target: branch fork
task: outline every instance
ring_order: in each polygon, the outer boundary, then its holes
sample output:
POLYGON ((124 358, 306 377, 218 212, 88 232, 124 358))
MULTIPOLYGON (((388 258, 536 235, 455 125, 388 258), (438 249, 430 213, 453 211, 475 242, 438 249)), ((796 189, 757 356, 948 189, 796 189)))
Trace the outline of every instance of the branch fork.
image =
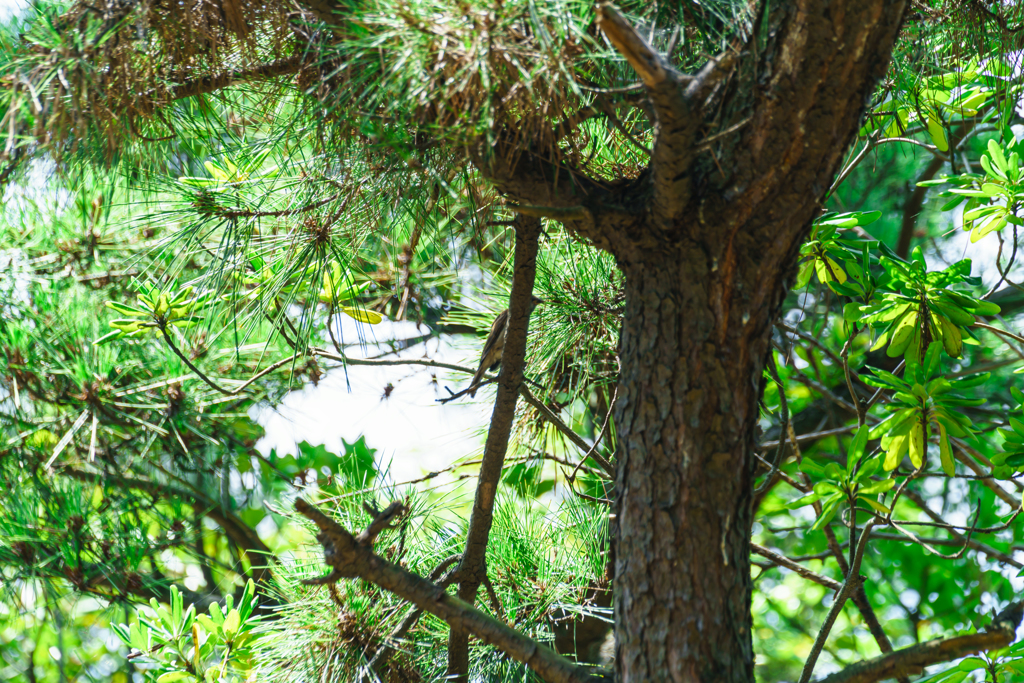
MULTIPOLYGON (((368 529, 357 537, 314 506, 299 498, 295 503, 295 509, 314 523, 319 530, 317 538, 324 548, 324 560, 332 569, 327 575, 302 581, 308 585, 323 585, 335 583, 344 578, 362 578, 390 592, 448 623, 450 627, 472 634, 486 644, 492 645, 533 670, 548 683, 587 683, 596 680, 583 668, 458 598, 447 594, 441 586, 377 555, 360 538, 368 539, 373 529, 381 530, 398 515, 395 502, 378 515, 368 529)), ((449 561, 454 564, 456 557, 449 561)))

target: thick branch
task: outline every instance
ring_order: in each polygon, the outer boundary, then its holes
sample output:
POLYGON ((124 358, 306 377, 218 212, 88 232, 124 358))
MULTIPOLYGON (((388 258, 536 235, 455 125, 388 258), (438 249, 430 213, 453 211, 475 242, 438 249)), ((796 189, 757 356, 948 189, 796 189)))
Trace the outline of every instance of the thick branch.
POLYGON ((1016 624, 1003 622, 995 630, 956 637, 933 640, 853 665, 837 673, 822 679, 817 683, 870 683, 887 679, 921 673, 926 666, 949 661, 975 653, 1006 647, 1014 640, 1016 624))
MULTIPOLYGON (((459 598, 472 606, 486 571, 485 558, 497 487, 500 480, 517 401, 522 383, 527 331, 535 275, 539 236, 541 231, 540 219, 519 215, 515 220, 516 237, 513 280, 509 308, 509 317, 502 356, 497 396, 485 447, 463 555, 459 570, 459 598)), ((468 675, 468 632, 456 624, 451 631, 448 650, 448 677, 457 681, 465 681, 468 675)))
POLYGON ((648 89, 656 89, 667 83, 671 89, 677 90, 677 84, 682 78, 662 56, 609 4, 601 4, 598 8, 597 17, 598 25, 615 48, 626 60, 641 78, 648 89))
POLYGON ((651 154, 651 165, 654 188, 651 209, 656 229, 667 230, 683 213, 689 201, 691 180, 688 169, 696 153, 695 140, 703 123, 700 111, 705 90, 702 84, 706 81, 717 81, 719 61, 712 59, 696 79, 679 73, 640 35, 630 23, 608 4, 598 6, 597 18, 599 26, 611 43, 643 80, 655 114, 656 124, 654 148, 651 154))
POLYGON ((586 671, 546 647, 519 633, 500 621, 480 611, 463 601, 447 594, 437 585, 379 557, 366 546, 359 544, 350 532, 300 498, 295 504, 296 510, 314 522, 320 531, 316 538, 324 546, 325 562, 332 567, 332 572, 324 577, 307 581, 312 584, 332 583, 342 578, 361 578, 391 592, 421 609, 445 621, 452 629, 470 633, 529 667, 548 683, 587 683, 593 680, 586 671))
POLYGON ((590 240, 599 248, 610 249, 609 236, 620 232, 625 225, 636 223, 641 217, 629 208, 636 181, 612 185, 595 178, 561 160, 547 158, 530 150, 524 150, 518 139, 502 139, 495 145, 480 145, 471 149, 473 162, 507 199, 513 212, 540 218, 548 218, 562 222, 572 233, 590 240))
POLYGON ((295 56, 246 69, 237 69, 210 76, 206 76, 185 82, 173 88, 168 95, 171 101, 213 92, 239 82, 251 82, 265 80, 282 75, 296 72, 301 68, 303 61, 301 56, 295 56))
MULTIPOLYGON (((741 310, 773 309, 779 293, 780 274, 789 272, 802 242, 857 133, 867 97, 884 72, 907 5, 903 0, 811 0, 799 3, 768 3, 766 41, 756 49, 756 61, 744 58, 723 90, 725 122, 751 117, 750 124, 719 146, 717 161, 701 178, 709 187, 700 194, 700 206, 694 213, 716 232, 724 225, 736 226, 735 238, 727 242, 721 254, 714 253, 724 278, 731 272, 731 260, 754 252, 760 273, 756 282, 744 285, 741 310)), ((730 301, 732 312, 741 301, 730 301)))

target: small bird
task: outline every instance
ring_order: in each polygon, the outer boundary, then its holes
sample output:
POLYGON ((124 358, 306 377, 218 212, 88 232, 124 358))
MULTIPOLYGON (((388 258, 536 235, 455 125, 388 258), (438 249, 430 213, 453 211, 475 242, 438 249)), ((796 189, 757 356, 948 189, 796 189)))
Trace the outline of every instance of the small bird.
MULTIPOLYGON (((470 397, 474 397, 478 386, 488 370, 493 371, 499 367, 504 347, 509 314, 507 308, 499 313, 492 324, 483 349, 478 369, 473 378, 468 392, 470 397)), ((531 296, 528 314, 529 316, 537 305, 544 302, 539 297, 531 296)))

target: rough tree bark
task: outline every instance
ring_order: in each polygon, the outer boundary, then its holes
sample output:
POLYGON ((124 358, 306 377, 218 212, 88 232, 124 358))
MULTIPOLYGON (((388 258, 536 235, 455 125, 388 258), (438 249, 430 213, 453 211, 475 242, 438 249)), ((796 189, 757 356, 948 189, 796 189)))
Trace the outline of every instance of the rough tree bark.
POLYGON ((623 369, 616 423, 621 439, 620 465, 616 488, 617 511, 615 601, 618 664, 623 681, 685 680, 752 681, 752 647, 750 637, 750 604, 749 531, 751 524, 751 455, 760 389, 760 363, 768 350, 766 334, 748 340, 745 326, 728 326, 719 334, 706 282, 713 275, 699 250, 664 247, 657 262, 626 269, 627 301, 620 350, 623 369))
POLYGON ((753 458, 762 374, 772 330, 805 237, 857 131, 864 105, 887 66, 906 3, 889 0, 807 0, 777 3, 757 11, 759 29, 748 42, 713 60, 694 77, 679 74, 610 6, 599 10, 600 28, 643 80, 656 116, 656 134, 649 170, 635 181, 610 187, 586 180, 577 168, 559 172, 522 159, 513 169, 491 162, 488 172, 502 190, 528 212, 562 220, 569 229, 614 254, 625 275, 627 296, 620 345, 621 375, 616 416, 619 444, 614 533, 617 676, 622 683, 661 681, 749 682, 753 680, 749 559, 753 458))

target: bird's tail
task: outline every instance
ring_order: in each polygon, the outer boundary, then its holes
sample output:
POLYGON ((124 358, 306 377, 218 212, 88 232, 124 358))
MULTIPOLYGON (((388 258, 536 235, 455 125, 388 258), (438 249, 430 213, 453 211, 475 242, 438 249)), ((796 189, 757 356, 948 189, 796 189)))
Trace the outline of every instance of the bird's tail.
POLYGON ((475 397, 475 393, 483 378, 485 368, 481 367, 474 376, 471 383, 468 393, 469 398, 475 397))

